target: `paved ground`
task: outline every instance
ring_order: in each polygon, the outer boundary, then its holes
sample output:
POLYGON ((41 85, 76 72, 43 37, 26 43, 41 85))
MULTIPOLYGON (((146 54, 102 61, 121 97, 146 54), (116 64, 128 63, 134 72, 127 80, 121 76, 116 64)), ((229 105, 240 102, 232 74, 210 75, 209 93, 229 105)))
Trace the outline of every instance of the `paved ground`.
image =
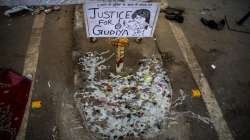
POLYGON ((73 68, 71 55, 73 43, 72 29, 73 17, 73 7, 65 7, 59 11, 46 16, 45 27, 43 32, 39 55, 39 59, 37 68, 36 79, 36 83, 34 89, 33 99, 41 99, 43 105, 42 110, 32 111, 30 116, 28 125, 26 139, 29 140, 60 139, 64 140, 73 139, 83 139, 84 135, 79 133, 78 132, 78 128, 81 127, 81 120, 79 120, 79 115, 73 104, 73 68))
MULTIPOLYGON (((86 136, 79 133, 82 133, 77 131, 81 123, 78 112, 74 107, 72 94, 73 86, 73 69, 71 56, 73 40, 72 32, 73 26, 72 27, 73 19, 73 7, 65 7, 61 9, 61 11, 52 13, 46 16, 45 24, 39 49, 39 57, 32 99, 40 99, 42 102, 42 110, 31 111, 28 123, 26 139, 35 140, 40 140, 60 138, 65 140, 72 139, 82 139, 86 136), (47 86, 50 82, 51 87, 47 86)), ((0 64, 1 68, 10 68, 15 70, 20 73, 22 73, 24 69, 23 67, 28 44, 32 27, 34 16, 28 15, 19 17, 7 18, 1 15, 1 39, 0 64)), ((1 8, 3 12, 5 8, 1 8)))
MULTIPOLYGON (((250 87, 248 72, 250 69, 249 57, 250 51, 249 47, 250 42, 250 38, 249 34, 232 32, 225 29, 221 31, 214 31, 207 28, 202 25, 199 20, 201 16, 201 10, 205 8, 214 10, 206 11, 205 17, 220 19, 227 15, 231 17, 240 17, 249 7, 249 2, 242 0, 238 2, 228 1, 192 1, 191 5, 189 0, 179 1, 169 0, 169 5, 173 7, 180 7, 185 9, 185 19, 184 23, 180 25, 193 48, 193 50, 214 92, 231 131, 236 140, 246 140, 250 138, 249 132, 250 128, 249 120, 250 116, 248 90, 250 87), (210 64, 216 65, 216 70, 211 69, 210 64)), ((73 84, 73 73, 75 65, 72 60, 72 48, 73 50, 73 56, 83 46, 93 46, 82 50, 105 50, 109 46, 107 40, 100 40, 95 44, 91 44, 84 36, 73 39, 73 17, 74 12, 72 7, 65 7, 60 11, 47 15, 40 48, 39 49, 39 58, 35 83, 32 99, 42 99, 43 105, 42 110, 32 111, 29 120, 26 138, 28 140, 52 140, 59 139, 66 140, 71 139, 75 140, 84 139, 89 139, 85 129, 81 125, 81 120, 73 102, 72 92, 75 90, 73 84), (47 86, 49 82, 51 87, 47 86)), ((128 49, 127 66, 127 71, 134 71, 129 68, 134 68, 135 61, 129 60, 132 58, 138 58, 150 55, 154 49, 158 47, 163 54, 163 60, 171 80, 173 88, 174 96, 177 97, 181 88, 188 97, 182 106, 174 110, 177 111, 192 111, 203 116, 209 116, 202 98, 195 98, 191 97, 191 90, 197 87, 187 64, 184 59, 171 29, 163 14, 161 14, 156 31, 157 41, 158 45, 152 40, 143 40, 142 44, 133 43, 128 49), (135 50, 140 52, 138 56, 135 50), (143 50, 139 49, 140 46, 143 50)), ((12 18, 7 18, 0 15, 0 23, 1 27, 0 38, 0 68, 12 68, 22 73, 26 50, 33 21, 33 16, 23 16, 12 18)), ((158 139, 193 140, 204 140, 217 139, 217 135, 212 125, 207 125, 198 120, 186 117, 181 117, 178 124, 162 134, 158 139)), ((4 9, 5 8, 1 8, 1 13, 4 9)))
MULTIPOLYGON (((179 1, 169 0, 169 5, 175 7, 181 7, 186 9, 185 17, 185 22, 181 26, 186 36, 191 43, 196 56, 215 94, 221 108, 232 132, 235 138, 242 140, 249 139, 250 135, 249 136, 250 126, 248 122, 249 118, 249 80, 250 78, 248 73, 250 69, 249 57, 250 51, 249 45, 250 43, 250 35, 248 34, 229 31, 226 27, 223 31, 215 31, 205 27, 199 21, 200 17, 205 17, 215 19, 223 19, 225 14, 230 20, 238 21, 249 9, 250 1, 242 0, 236 2, 231 0, 227 1, 224 0, 220 1, 214 0, 206 1, 194 1, 191 5, 189 0, 179 1), (201 15, 202 9, 212 9, 208 11, 207 10, 205 15, 201 15), (216 65, 216 69, 214 71, 211 67, 212 64, 216 65)), ((250 22, 249 20, 245 23, 249 28, 250 22)))

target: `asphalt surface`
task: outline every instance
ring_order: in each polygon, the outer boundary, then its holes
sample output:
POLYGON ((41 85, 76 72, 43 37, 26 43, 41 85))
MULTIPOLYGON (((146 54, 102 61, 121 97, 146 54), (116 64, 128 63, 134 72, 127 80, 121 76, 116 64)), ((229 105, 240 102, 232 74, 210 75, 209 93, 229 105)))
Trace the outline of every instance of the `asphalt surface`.
POLYGON ((31 32, 31 27, 33 23, 33 17, 31 16, 20 16, 13 18, 9 18, 3 15, 3 12, 7 9, 9 8, 5 7, 1 7, 0 12, 1 12, 0 17, 0 31, 1 29, 0 38, 1 45, 0 58, 0 68, 10 68, 15 70, 20 73, 22 73, 23 69, 24 62, 27 46, 30 36, 29 36, 31 32))
POLYGON ((214 0, 206 1, 197 1, 190 4, 188 0, 180 1, 169 0, 169 5, 173 7, 178 7, 186 9, 184 14, 185 20, 181 26, 186 36, 192 45, 195 54, 209 83, 213 90, 224 116, 235 139, 240 140, 246 140, 250 138, 250 123, 248 123, 250 118, 249 109, 249 93, 249 81, 250 77, 248 73, 250 69, 250 55, 250 48, 248 47, 250 43, 250 34, 235 32, 228 30, 226 25, 222 31, 212 30, 204 26, 200 23, 200 18, 203 17, 210 19, 221 20, 226 15, 229 21, 230 25, 244 31, 249 31, 250 23, 249 19, 244 23, 243 27, 238 27, 234 24, 249 11, 250 2, 246 0, 241 0, 236 2, 231 0, 227 1, 218 1, 214 0), (216 69, 212 69, 211 65, 215 65, 216 69))
MULTIPOLYGON (((87 134, 81 134, 82 132, 77 130, 81 125, 81 119, 79 118, 79 114, 74 105, 73 98, 73 66, 71 54, 72 52, 73 36, 72 32, 73 26, 73 7, 63 7, 60 11, 51 13, 46 16, 45 27, 42 34, 42 38, 39 50, 39 57, 36 75, 36 79, 34 81, 34 87, 32 99, 37 99, 42 101, 42 109, 38 110, 29 110, 31 111, 28 122, 26 137, 25 139, 29 140, 63 139, 61 140, 76 139, 84 139, 87 134)), ((1 15, 0 19, 1 29, 0 38, 1 42, 0 53, 0 68, 4 69, 9 68, 21 73, 23 73, 25 57, 29 41, 33 23, 34 16, 30 15, 29 13, 13 17, 5 17, 2 13, 9 8, 1 7, 1 15)))
MULTIPOLYGON (((250 3, 246 0, 234 1, 227 1, 223 0, 219 1, 192 1, 191 5, 189 0, 179 1, 169 0, 170 7, 177 7, 186 9, 184 15, 185 19, 184 23, 180 25, 189 41, 206 77, 214 92, 231 131, 236 140, 248 140, 250 137, 249 133, 250 129, 250 103, 249 93, 250 83, 250 77, 248 73, 250 70, 250 50, 249 46, 250 42, 250 34, 233 32, 225 28, 221 31, 212 30, 202 25, 199 20, 204 16, 208 18, 221 19, 226 15, 236 20, 243 15, 249 8, 250 3), (217 69, 210 68, 213 63, 217 69)), ((84 50, 83 52, 91 50, 106 50, 109 46, 108 41, 100 40, 94 44, 89 43, 85 36, 73 39, 73 18, 74 11, 72 7, 64 7, 59 11, 47 15, 39 54, 39 59, 34 89, 32 99, 42 99, 42 108, 31 112, 26 135, 26 140, 52 140, 57 139, 68 140, 89 139, 88 134, 82 125, 80 116, 74 104, 72 95, 75 90, 73 78, 75 64, 72 60, 72 50, 74 55, 80 50, 84 50)), ((161 14, 156 31, 158 47, 163 55, 163 61, 172 83, 173 88, 174 98, 177 98, 182 89, 187 96, 187 100, 179 107, 173 110, 178 112, 189 111, 205 116, 209 116, 202 98, 191 97, 191 90, 197 87, 190 71, 178 47, 178 45, 169 26, 166 22, 163 14, 161 14)), ((0 68, 11 68, 22 74, 24 61, 34 16, 29 15, 10 18, 5 17, 1 14, 0 18, 0 43, 0 68)), ((208 125, 199 120, 188 117, 181 117, 178 122, 156 139, 193 140, 217 140, 217 135, 212 125, 208 125)), ((132 43, 133 45, 128 48, 128 56, 126 59, 126 71, 131 72, 136 68, 136 60, 144 56, 149 56, 157 46, 154 41, 145 39, 141 44, 132 43)), ((1 7, 1 13, 6 9, 5 7, 1 7)))
POLYGON ((72 22, 73 24, 73 7, 63 7, 60 11, 51 13, 46 16, 45 27, 42 35, 42 39, 39 53, 39 57, 33 94, 33 99, 38 99, 42 101, 42 109, 33 111, 32 110, 30 115, 27 129, 26 138, 28 140, 63 139, 61 140, 76 139, 84 139, 85 135, 80 133, 76 128, 81 127, 81 121, 79 118, 79 114, 76 109, 74 105, 73 98, 73 65, 71 55, 73 43, 72 29, 73 29, 72 22))

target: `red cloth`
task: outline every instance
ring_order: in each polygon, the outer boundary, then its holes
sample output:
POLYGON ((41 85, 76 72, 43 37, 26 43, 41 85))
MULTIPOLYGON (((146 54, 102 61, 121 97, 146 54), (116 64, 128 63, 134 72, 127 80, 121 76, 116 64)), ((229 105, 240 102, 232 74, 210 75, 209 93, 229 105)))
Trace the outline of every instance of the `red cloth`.
POLYGON ((0 73, 0 139, 3 140, 14 140, 20 127, 25 110, 26 105, 28 100, 29 93, 31 86, 32 81, 28 79, 23 76, 20 75, 11 70, 6 70, 0 73))

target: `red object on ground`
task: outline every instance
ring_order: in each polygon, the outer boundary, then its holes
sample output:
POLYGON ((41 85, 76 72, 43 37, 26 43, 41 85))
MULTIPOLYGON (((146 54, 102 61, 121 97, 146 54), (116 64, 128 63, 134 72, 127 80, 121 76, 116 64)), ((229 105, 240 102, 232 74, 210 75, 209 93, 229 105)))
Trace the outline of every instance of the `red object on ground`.
POLYGON ((21 124, 25 110, 28 99, 29 93, 31 87, 32 81, 21 75, 20 75, 15 72, 11 70, 5 70, 1 72, 0 73, 0 139, 5 140, 15 140, 16 136, 21 124))

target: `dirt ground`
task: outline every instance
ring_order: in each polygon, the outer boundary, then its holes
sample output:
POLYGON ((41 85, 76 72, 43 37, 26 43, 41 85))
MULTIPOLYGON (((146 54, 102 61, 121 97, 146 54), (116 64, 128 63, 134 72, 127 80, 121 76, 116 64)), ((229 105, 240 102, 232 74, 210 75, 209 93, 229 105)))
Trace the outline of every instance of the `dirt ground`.
MULTIPOLYGON (((180 25, 189 41, 207 79, 215 94, 217 100, 232 133, 236 140, 248 140, 250 128, 249 118, 250 106, 249 102, 250 77, 248 73, 250 70, 250 35, 245 33, 232 32, 225 28, 221 31, 212 30, 202 25, 199 20, 203 16, 214 19, 221 19, 226 15, 231 19, 235 19, 239 18, 246 13, 249 8, 250 3, 246 0, 235 1, 231 0, 194 1, 186 0, 180 1, 168 0, 168 4, 172 7, 177 7, 185 9, 184 15, 185 19, 184 23, 180 25), (217 69, 210 68, 213 63, 217 69), (200 14, 205 9, 205 13, 200 14)), ((42 37, 41 45, 39 49, 39 57, 32 99, 42 99, 42 108, 39 110, 31 111, 29 118, 26 136, 26 140, 86 140, 90 139, 89 134, 82 124, 82 121, 73 100, 73 92, 82 85, 74 86, 74 74, 76 71, 76 65, 75 61, 80 52, 84 52, 92 50, 104 51, 108 49, 113 50, 107 39, 100 39, 95 44, 90 43, 84 34, 84 30, 80 31, 75 35, 73 28, 74 16, 74 7, 67 6, 58 11, 47 15, 43 32, 42 37)), ((156 29, 156 42, 152 39, 144 39, 141 44, 136 44, 132 39, 130 45, 126 50, 125 65, 125 71, 129 73, 136 69, 139 58, 152 55, 154 51, 163 53, 163 62, 172 84, 174 98, 178 97, 182 89, 187 97, 182 106, 175 109, 175 111, 191 111, 203 116, 209 116, 205 104, 201 98, 196 98, 191 96, 191 90, 197 86, 180 50, 169 25, 161 12, 156 29)), ((22 74, 24 61, 34 16, 30 15, 21 16, 10 18, 5 17, 1 14, 7 7, 1 7, 0 25, 0 68, 11 68, 22 74)), ((162 134, 155 139, 176 140, 217 140, 217 134, 212 125, 208 125, 196 119, 185 117, 180 117, 177 124, 168 129, 164 129, 162 134)), ((113 65, 113 58, 108 64, 113 65)))

